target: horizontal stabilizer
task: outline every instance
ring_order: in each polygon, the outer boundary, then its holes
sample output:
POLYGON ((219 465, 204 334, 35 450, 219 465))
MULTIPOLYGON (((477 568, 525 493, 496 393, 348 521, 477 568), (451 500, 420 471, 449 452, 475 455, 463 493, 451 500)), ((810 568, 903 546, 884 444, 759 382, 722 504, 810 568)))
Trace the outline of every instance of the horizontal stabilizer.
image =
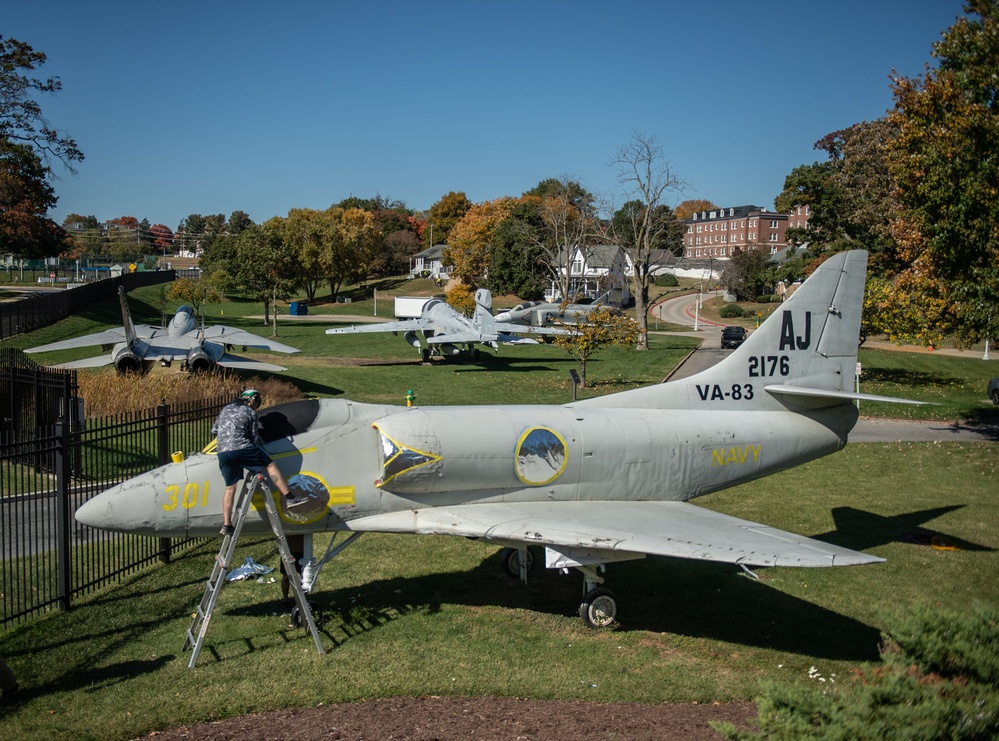
POLYGON ((702 508, 685 502, 632 502, 561 502, 486 503, 407 510, 365 517, 348 522, 351 530, 360 531, 455 535, 465 537, 550 546, 589 548, 759 566, 825 567, 877 563, 884 559, 702 508))
POLYGON ((827 389, 801 387, 785 385, 772 385, 764 388, 767 392, 773 395, 779 395, 805 397, 818 401, 827 400, 827 403, 812 404, 809 406, 832 406, 840 404, 846 401, 864 401, 924 405, 933 404, 928 402, 892 397, 846 391, 839 391, 827 389))
MULTIPOLYGON (((300 350, 276 341, 264 338, 247 331, 222 325, 215 325, 204 328, 204 340, 229 345, 238 345, 248 347, 261 348, 277 352, 289 354, 301 352, 300 350)), ((199 329, 188 333, 188 336, 200 335, 203 331, 199 329)))
POLYGON ((242 357, 226 353, 217 361, 217 365, 228 368, 274 372, 278 372, 287 371, 286 367, 242 357))

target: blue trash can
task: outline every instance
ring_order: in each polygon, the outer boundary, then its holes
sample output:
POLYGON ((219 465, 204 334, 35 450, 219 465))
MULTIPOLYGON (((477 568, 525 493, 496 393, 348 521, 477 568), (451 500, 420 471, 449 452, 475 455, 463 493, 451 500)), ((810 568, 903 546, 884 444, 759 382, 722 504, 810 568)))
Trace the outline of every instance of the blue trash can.
POLYGON ((307 301, 295 301, 290 303, 289 314, 296 316, 307 315, 308 311, 308 305, 307 301))

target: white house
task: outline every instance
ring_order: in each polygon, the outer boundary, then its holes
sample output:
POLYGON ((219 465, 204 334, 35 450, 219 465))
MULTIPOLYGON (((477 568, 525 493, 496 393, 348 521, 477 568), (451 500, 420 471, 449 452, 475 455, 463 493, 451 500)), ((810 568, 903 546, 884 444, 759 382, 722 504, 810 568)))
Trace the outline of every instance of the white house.
MULTIPOLYGON (((570 300, 577 300, 581 297, 595 299, 606 293, 610 293, 608 304, 619 306, 631 305, 629 277, 633 271, 631 261, 625 250, 615 245, 598 245, 584 250, 578 247, 574 249, 573 258, 570 269, 570 300)), ((562 300, 553 281, 545 296, 546 300, 553 302, 562 300)))
POLYGON ((437 244, 412 256, 410 260, 411 267, 410 272, 410 278, 423 277, 428 277, 436 280, 447 281, 450 276, 451 266, 444 266, 442 255, 445 244, 437 244))

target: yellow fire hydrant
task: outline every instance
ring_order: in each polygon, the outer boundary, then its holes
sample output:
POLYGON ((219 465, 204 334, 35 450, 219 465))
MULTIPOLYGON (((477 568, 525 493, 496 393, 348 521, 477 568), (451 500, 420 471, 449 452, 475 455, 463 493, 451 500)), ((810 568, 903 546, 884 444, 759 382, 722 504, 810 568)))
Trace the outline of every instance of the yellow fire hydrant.
POLYGON ((406 399, 407 407, 412 407, 415 401, 415 395, 412 389, 408 389, 406 395, 406 399))

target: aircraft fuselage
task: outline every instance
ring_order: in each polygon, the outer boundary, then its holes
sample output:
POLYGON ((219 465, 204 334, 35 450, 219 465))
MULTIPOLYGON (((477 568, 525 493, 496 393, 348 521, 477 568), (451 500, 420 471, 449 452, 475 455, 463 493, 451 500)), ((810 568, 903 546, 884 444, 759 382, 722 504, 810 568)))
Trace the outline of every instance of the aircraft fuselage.
MULTIPOLYGON (((303 516, 281 512, 290 533, 350 529, 351 519, 400 510, 469 503, 549 501, 641 501, 686 500, 828 454, 842 447, 857 415, 849 404, 803 415, 786 411, 749 411, 744 413, 534 405, 510 406, 407 408, 327 399, 297 404, 318 404, 319 413, 308 427, 264 445, 290 484, 311 494, 316 504, 303 516)), ((212 535, 220 528, 223 485, 215 454, 198 453, 120 484, 86 503, 77 513, 77 520, 96 527, 161 536, 212 535)), ((261 505, 246 523, 244 532, 269 532, 261 505)))

